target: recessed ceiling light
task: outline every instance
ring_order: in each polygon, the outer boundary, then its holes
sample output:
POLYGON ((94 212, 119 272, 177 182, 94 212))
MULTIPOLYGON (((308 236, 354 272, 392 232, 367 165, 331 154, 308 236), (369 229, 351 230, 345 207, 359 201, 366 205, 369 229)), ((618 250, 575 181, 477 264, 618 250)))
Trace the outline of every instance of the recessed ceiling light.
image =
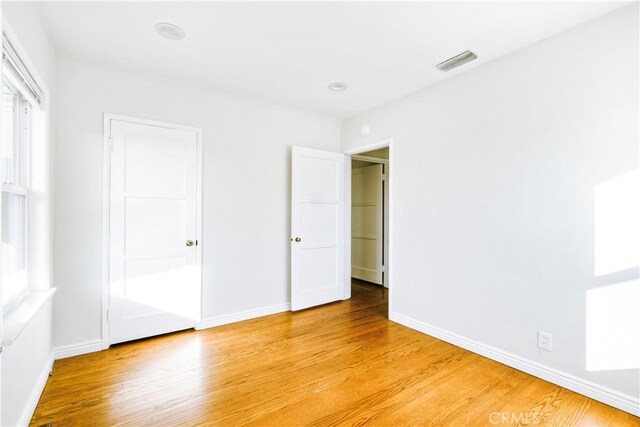
POLYGON ((329 83, 328 88, 329 90, 338 92, 346 90, 348 87, 349 86, 345 83, 343 82, 334 82, 330 84, 329 83))
POLYGON ((185 38, 185 32, 179 27, 173 24, 169 23, 157 23, 154 27, 157 33, 164 37, 168 39, 175 40, 181 40, 185 38))

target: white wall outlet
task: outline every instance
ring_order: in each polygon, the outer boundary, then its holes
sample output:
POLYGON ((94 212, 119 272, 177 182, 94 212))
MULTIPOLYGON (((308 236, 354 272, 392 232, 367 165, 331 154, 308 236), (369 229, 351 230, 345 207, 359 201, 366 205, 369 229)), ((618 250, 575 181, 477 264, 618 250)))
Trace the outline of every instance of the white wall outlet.
POLYGON ((538 347, 545 350, 550 351, 552 351, 552 334, 547 332, 541 331, 539 329, 538 334, 538 347))

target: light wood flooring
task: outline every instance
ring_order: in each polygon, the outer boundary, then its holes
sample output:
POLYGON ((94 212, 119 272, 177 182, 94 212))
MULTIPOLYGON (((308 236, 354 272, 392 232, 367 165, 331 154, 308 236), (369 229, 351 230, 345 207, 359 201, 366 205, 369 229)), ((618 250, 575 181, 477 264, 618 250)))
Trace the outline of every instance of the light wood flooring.
POLYGON ((284 313, 201 331, 186 331, 114 346, 108 350, 57 361, 32 420, 32 425, 140 426, 245 425, 267 426, 398 425, 504 425, 609 426, 640 425, 640 419, 570 391, 387 320, 387 293, 376 286, 354 281, 352 299, 295 313, 284 313))

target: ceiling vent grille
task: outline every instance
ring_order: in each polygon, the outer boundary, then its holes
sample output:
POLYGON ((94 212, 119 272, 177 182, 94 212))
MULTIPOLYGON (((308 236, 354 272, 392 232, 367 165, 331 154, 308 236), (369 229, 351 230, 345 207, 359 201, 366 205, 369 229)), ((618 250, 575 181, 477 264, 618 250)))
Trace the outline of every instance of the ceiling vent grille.
POLYGON ((435 66, 442 71, 449 71, 464 64, 473 60, 477 59, 477 55, 471 51, 468 50, 444 61, 435 66))

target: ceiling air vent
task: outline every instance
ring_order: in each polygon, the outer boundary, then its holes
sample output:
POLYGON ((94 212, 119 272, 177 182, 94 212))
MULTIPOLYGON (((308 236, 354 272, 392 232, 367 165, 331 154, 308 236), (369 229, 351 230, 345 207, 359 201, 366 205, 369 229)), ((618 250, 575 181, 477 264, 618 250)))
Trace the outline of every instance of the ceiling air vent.
POLYGON ((444 61, 435 66, 442 71, 449 71, 464 64, 473 60, 477 59, 477 55, 468 50, 444 61))

